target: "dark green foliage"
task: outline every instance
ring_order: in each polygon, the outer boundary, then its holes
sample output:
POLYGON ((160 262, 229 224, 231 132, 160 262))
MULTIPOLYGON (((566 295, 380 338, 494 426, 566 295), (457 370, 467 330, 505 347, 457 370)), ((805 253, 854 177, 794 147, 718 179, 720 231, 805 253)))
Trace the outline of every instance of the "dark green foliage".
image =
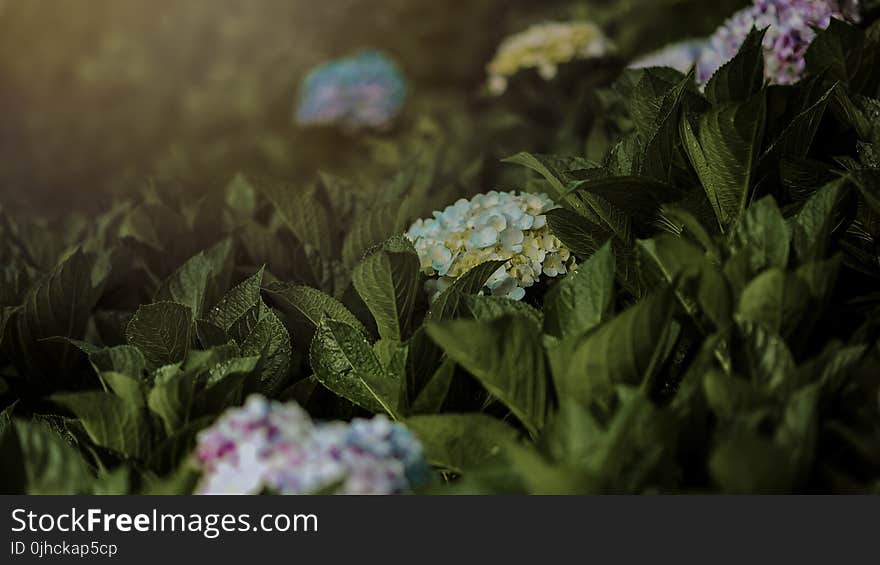
MULTIPOLYGON (((378 165, 346 180, 328 173, 285 180, 239 173, 200 198, 154 183, 139 198, 121 199, 95 218, 72 214, 67 229, 50 233, 38 217, 0 209, 0 478, 3 493, 189 493, 198 477, 191 455, 197 433, 253 393, 299 402, 316 418, 343 419, 381 413, 409 425, 446 481, 436 491, 470 493, 875 493, 880 483, 880 293, 880 116, 877 30, 866 21, 862 30, 837 22, 819 35, 808 53, 809 78, 788 87, 764 84, 759 30, 702 91, 690 77, 668 69, 629 70, 578 101, 577 128, 551 121, 500 172, 472 153, 453 126, 433 119, 407 124, 388 138, 357 142, 378 165), (579 258, 577 271, 532 288, 522 303, 483 294, 484 284, 503 262, 479 264, 429 301, 419 257, 403 233, 411 221, 507 177, 552 195, 561 206, 546 215, 551 231, 579 258), (546 154, 551 147, 580 148, 567 155, 546 154)), ((488 112, 466 128, 504 134, 488 112)), ((595 2, 610 29, 620 24, 613 3, 595 2)), ((487 146, 491 156, 507 144, 487 146)))

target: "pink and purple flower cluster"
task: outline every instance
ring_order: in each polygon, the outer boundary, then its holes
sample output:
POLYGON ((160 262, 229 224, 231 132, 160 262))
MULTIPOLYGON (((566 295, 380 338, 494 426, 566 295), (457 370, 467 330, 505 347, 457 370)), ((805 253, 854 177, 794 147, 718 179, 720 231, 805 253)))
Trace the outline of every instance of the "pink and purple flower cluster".
POLYGON ((697 80, 701 83, 707 82, 716 71, 736 54, 752 28, 762 29, 768 28, 763 44, 765 55, 765 76, 771 82, 777 84, 790 84, 798 81, 803 75, 805 67, 805 53, 816 34, 813 28, 824 29, 829 27, 832 17, 853 22, 858 20, 858 0, 754 0, 753 5, 738 12, 717 30, 700 56, 697 67, 697 80))
POLYGON ((407 95, 407 83, 400 69, 390 58, 380 52, 368 51, 355 56, 326 63, 312 70, 304 79, 296 112, 296 121, 301 125, 338 125, 348 129, 386 129, 401 111, 407 95))
POLYGON ((418 441, 406 428, 384 416, 377 416, 369 420, 355 419, 351 423, 339 422, 316 423, 295 403, 281 404, 256 395, 249 398, 244 407, 228 411, 210 428, 199 434, 196 456, 203 471, 203 478, 197 490, 197 494, 256 494, 267 491, 283 494, 306 494, 326 491, 342 494, 371 494, 382 495, 406 493, 429 481, 431 474, 418 441))

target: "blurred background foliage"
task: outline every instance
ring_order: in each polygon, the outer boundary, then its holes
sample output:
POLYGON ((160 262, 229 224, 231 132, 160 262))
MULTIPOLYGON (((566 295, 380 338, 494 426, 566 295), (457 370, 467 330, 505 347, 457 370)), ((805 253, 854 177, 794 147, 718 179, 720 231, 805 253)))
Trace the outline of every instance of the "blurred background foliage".
MULTIPOLYGON (((624 55, 643 52, 674 39, 709 33, 718 23, 718 16, 745 3, 741 0, 630 0, 626 1, 504 0, 254 0, 0 0, 0 201, 8 208, 30 208, 46 215, 64 215, 73 208, 89 211, 107 209, 107 194, 132 194, 150 179, 172 180, 176 189, 202 193, 222 185, 238 170, 252 170, 290 179, 313 175, 318 169, 365 174, 375 169, 393 171, 423 143, 452 145, 466 163, 483 156, 489 164, 518 150, 578 150, 577 123, 559 96, 581 101, 564 80, 555 99, 491 101, 480 95, 485 66, 501 38, 532 23, 550 19, 591 18, 606 27, 624 55), (414 86, 407 113, 396 131, 377 140, 358 138, 327 129, 297 129, 290 121, 299 81, 310 66, 365 48, 380 48, 398 59, 414 86), (557 133, 559 122, 568 120, 570 127, 557 133)), ((585 68, 601 82, 614 74, 585 68)))

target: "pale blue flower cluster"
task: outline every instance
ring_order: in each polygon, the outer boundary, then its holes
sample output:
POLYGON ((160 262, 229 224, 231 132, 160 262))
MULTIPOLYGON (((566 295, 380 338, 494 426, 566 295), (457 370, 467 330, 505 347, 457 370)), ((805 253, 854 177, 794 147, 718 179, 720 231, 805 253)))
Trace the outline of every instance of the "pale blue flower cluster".
POLYGON ((300 125, 338 125, 348 129, 384 129, 390 126, 401 110, 407 97, 407 81, 394 61, 380 52, 368 51, 352 57, 329 62, 314 69, 304 78, 295 118, 300 125))
POLYGON ((434 212, 433 218, 417 220, 406 233, 420 256, 423 271, 428 275, 439 277, 429 282, 429 291, 435 295, 472 268, 487 261, 507 261, 488 279, 487 288, 494 295, 520 300, 525 296, 525 289, 535 284, 541 276, 554 277, 564 274, 574 266, 574 257, 548 229, 545 213, 557 206, 550 198, 542 194, 491 191, 474 197, 470 200, 462 199, 440 212, 434 212))
POLYGON ((244 407, 228 411, 210 428, 199 434, 196 456, 203 470, 203 478, 197 489, 197 494, 256 494, 266 490, 283 494, 305 494, 327 491, 343 494, 395 494, 406 493, 430 480, 431 471, 424 458, 421 445, 406 428, 382 415, 369 420, 356 419, 350 423, 340 422, 314 423, 303 409, 293 403, 283 404, 256 395, 249 397, 244 407))
POLYGON ((701 53, 697 68, 697 80, 701 83, 707 82, 716 71, 736 54, 752 28, 763 29, 768 27, 763 44, 765 55, 765 76, 771 82, 777 84, 791 84, 801 79, 805 69, 804 54, 817 33, 813 29, 826 29, 833 18, 851 21, 858 21, 858 2, 854 0, 754 0, 753 5, 738 12, 716 31, 710 39, 708 47, 701 53))
POLYGON ((635 69, 657 67, 670 67, 682 73, 688 73, 695 65, 707 45, 707 40, 689 40, 673 44, 638 58, 631 63, 628 67, 635 69))

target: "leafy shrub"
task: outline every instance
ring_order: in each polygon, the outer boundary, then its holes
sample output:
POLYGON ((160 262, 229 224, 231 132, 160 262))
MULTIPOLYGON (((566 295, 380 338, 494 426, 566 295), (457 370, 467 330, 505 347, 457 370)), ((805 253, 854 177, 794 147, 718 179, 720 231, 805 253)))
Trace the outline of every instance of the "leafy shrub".
POLYGON ((385 164, 350 180, 324 173, 311 182, 286 182, 249 173, 237 175, 217 193, 200 199, 161 182, 91 218, 72 215, 63 228, 6 210, 0 216, 0 407, 0 483, 6 492, 192 492, 199 479, 192 455, 197 434, 253 393, 299 404, 320 421, 383 415, 411 429, 442 478, 430 492, 494 493, 877 492, 880 487, 880 360, 878 347, 880 199, 879 25, 866 15, 859 27, 836 20, 818 33, 805 55, 807 79, 786 86, 764 81, 763 30, 751 30, 738 53, 700 89, 691 74, 667 68, 626 69, 580 102, 594 108, 589 119, 568 134, 586 150, 566 155, 518 152, 500 177, 458 137, 440 135, 435 121, 408 123, 393 139, 365 141, 370 159, 385 164), (404 233, 413 220, 477 192, 497 178, 516 178, 528 192, 549 194, 560 207, 545 213, 549 230, 577 259, 576 271, 528 288, 522 302, 482 292, 508 257, 475 265, 429 301, 420 256, 404 233))

